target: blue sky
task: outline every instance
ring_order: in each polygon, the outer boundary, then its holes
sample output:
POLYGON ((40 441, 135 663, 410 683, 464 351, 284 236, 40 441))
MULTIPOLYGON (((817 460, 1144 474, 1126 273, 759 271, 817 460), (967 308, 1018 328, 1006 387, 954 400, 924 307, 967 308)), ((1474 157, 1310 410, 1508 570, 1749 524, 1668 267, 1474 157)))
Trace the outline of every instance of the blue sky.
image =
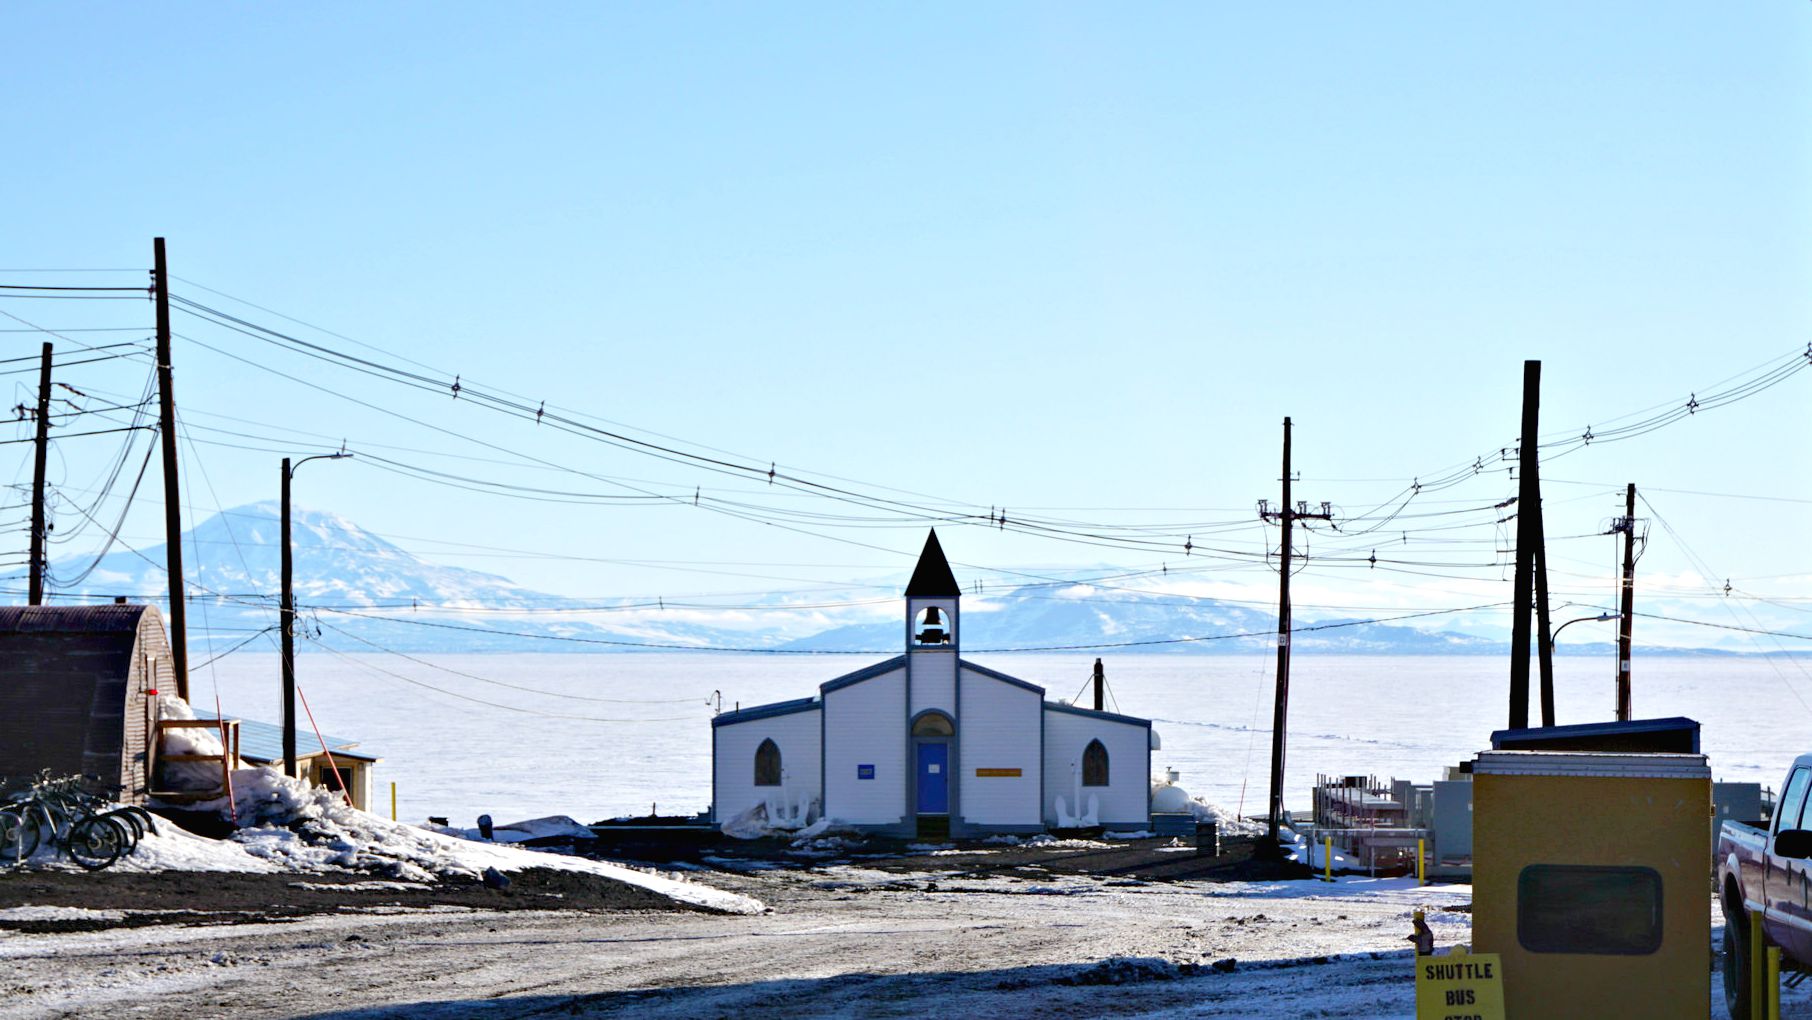
MULTIPOLYGON (((298 336, 769 463, 962 503, 1099 523, 1252 521, 1255 500, 1275 497, 1280 419, 1295 417, 1299 494, 1359 516, 1406 485, 1513 439, 1523 358, 1544 360, 1544 427, 1559 434, 1666 403, 1787 356, 1812 339, 1812 6, 1603 5, 1147 6, 1128 12, 1076 5, 532 5, 222 6, 42 5, 10 7, 0 48, 3 138, 0 269, 145 267, 154 234, 168 237, 177 292, 278 328, 285 322, 198 289, 220 290, 375 346, 382 354, 296 326, 298 336)), ((309 465, 297 501, 338 511, 422 554, 575 596, 793 589, 908 571, 924 524, 812 525, 804 535, 671 503, 631 509, 525 502, 413 481, 359 463, 309 465)), ((192 501, 204 510, 274 497, 279 447, 304 455, 338 444, 510 483, 605 491, 606 484, 521 463, 520 454, 657 489, 840 514, 850 509, 641 457, 333 368, 178 314, 178 395, 188 424, 292 436, 288 445, 194 431, 192 501), (268 373, 270 368, 512 452, 484 448, 268 373)), ((1550 535, 1589 535, 1619 513, 1624 482, 1641 485, 1696 559, 1658 527, 1642 568, 1665 592, 1706 595, 1705 572, 1769 596, 1812 596, 1808 372, 1753 398, 1641 438, 1582 450, 1547 467, 1550 535)), ((964 578, 1199 560, 952 526, 944 541, 964 578)), ((1503 570, 1465 566, 1408 575, 1314 566, 1303 590, 1330 604, 1446 606, 1504 591, 1503 570)), ((52 328, 150 324, 148 304, 0 300, 0 309, 52 328)), ((1568 592, 1608 598, 1613 540, 1576 538, 1550 552, 1568 592)), ((119 450, 114 436, 62 441, 56 477, 78 494, 119 450)), ((1501 472, 1429 497, 1417 511, 1487 506, 1514 491, 1501 472)), ((71 384, 136 395, 145 366, 133 361, 69 369, 71 384)), ((1195 575, 1203 591, 1267 593, 1275 580, 1252 565, 1195 575)), ((1428 554, 1470 564, 1493 559, 1489 523, 1428 554)), ((162 541, 155 505, 132 511, 124 536, 140 547, 162 541)), ((1225 530, 1226 544, 1260 550, 1265 532, 1254 523, 1225 530)), ((41 335, 0 332, 6 356, 35 354, 41 335)), ((12 481, 30 477, 25 445, 1 446, 12 481)), ((32 377, 7 375, 9 407, 32 377)), ((0 282, 69 280, 7 272, 0 282)))

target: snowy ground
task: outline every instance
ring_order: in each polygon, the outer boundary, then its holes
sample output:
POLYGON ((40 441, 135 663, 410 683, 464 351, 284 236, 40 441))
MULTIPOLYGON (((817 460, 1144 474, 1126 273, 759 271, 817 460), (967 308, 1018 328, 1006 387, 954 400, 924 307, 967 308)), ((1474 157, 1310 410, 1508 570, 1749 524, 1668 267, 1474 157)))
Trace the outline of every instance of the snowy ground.
POLYGON ((933 878, 846 868, 709 876, 712 882, 774 905, 767 915, 438 911, 383 912, 226 927, 172 927, 50 935, 0 934, 0 1013, 26 1018, 141 1012, 145 1015, 499 1017, 542 1015, 677 1017, 920 1016, 933 1003, 940 1015, 1222 1017, 1268 1015, 1413 1016, 1413 985, 1406 941, 1411 909, 1426 908, 1443 944, 1466 940, 1469 888, 1356 878, 1336 883, 1122 885, 1090 878, 956 880, 926 891, 933 878))
MULTIPOLYGON (((877 656, 619 655, 429 655, 414 663, 378 656, 369 670, 346 658, 304 653, 297 673, 323 731, 361 740, 361 749, 384 758, 375 771, 375 799, 388 814, 390 781, 399 783, 399 818, 418 821, 437 814, 469 828, 481 812, 501 820, 563 814, 588 822, 623 814, 688 814, 708 807, 711 796, 711 697, 721 690, 724 708, 812 696, 821 682, 876 661, 877 656), (473 677, 516 685, 507 699, 562 718, 537 718, 530 742, 508 712, 486 711, 397 679, 396 675, 490 701, 502 690, 473 677), (610 712, 580 711, 573 697, 676 699, 677 704, 609 704, 610 712), (561 697, 525 694, 520 688, 552 692, 561 697)), ((1286 804, 1306 809, 1316 773, 1372 774, 1427 782, 1489 745, 1489 733, 1504 726, 1504 660, 1498 656, 1356 656, 1314 654, 1294 658, 1286 804)), ((1122 712, 1155 720, 1164 747, 1152 756, 1153 769, 1177 768, 1188 791, 1245 814, 1262 809, 1266 790, 1274 653, 1246 655, 1118 655, 1107 658, 1110 691, 1122 712)), ((1703 722, 1702 743, 1718 779, 1776 784, 1804 743, 1809 710, 1786 691, 1805 684, 1808 661, 1648 656, 1636 668, 1636 707, 1643 718, 1683 715, 1703 722)), ((199 704, 211 705, 216 686, 228 713, 275 722, 277 658, 241 652, 199 672, 193 683, 199 704)), ((1609 658, 1561 656, 1555 662, 1559 720, 1566 724, 1611 718, 1615 669, 1609 658)), ((976 660, 1047 688, 1051 699, 1074 697, 1089 674, 1094 654, 975 655, 976 660)))
MULTIPOLYGON (((474 841, 395 822, 353 809, 322 790, 306 787, 267 768, 235 771, 241 829, 225 840, 193 835, 166 819, 112 866, 115 872, 140 872, 359 873, 416 885, 449 879, 477 879, 490 869, 506 874, 531 869, 570 871, 644 889, 672 900, 708 910, 754 914, 767 908, 758 900, 657 871, 607 861, 536 852, 513 845, 474 841)), ((46 840, 24 864, 25 870, 77 868, 46 840)))
MULTIPOLYGON (((1335 882, 1132 884, 1092 877, 970 878, 841 867, 703 875, 698 881, 763 900, 774 908, 764 915, 378 907, 278 922, 121 928, 77 934, 0 934, 0 1014, 9 1017, 165 1016, 442 1018, 559 1016, 676 1018, 917 1017, 925 1016, 1216 1018, 1289 1016, 1381 1019, 1414 1017, 1413 976, 1406 940, 1413 909, 1424 908, 1442 949, 1470 939, 1470 888, 1350 877, 1335 882)), ((1786 993, 1782 1017, 1812 1019, 1812 986, 1786 993)), ((25 905, 7 911, 19 918, 128 913, 25 905)), ((1713 973, 1713 1003, 1721 1003, 1721 986, 1713 973)))

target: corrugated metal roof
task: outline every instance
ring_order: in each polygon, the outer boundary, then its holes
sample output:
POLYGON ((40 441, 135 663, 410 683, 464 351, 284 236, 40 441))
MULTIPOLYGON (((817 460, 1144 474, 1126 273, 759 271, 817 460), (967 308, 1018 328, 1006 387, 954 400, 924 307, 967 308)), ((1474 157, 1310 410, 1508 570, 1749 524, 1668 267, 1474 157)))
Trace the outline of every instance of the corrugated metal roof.
POLYGON ((1710 769, 1703 754, 1519 751, 1483 751, 1478 753, 1473 764, 1473 776, 1496 775, 1710 779, 1710 769))
POLYGON ((783 702, 754 706, 721 713, 712 719, 712 726, 722 726, 817 709, 820 704, 818 698, 808 697, 783 702))
POLYGON ((148 607, 144 604, 107 604, 84 606, 0 606, 0 633, 130 633, 136 631, 141 616, 148 607))
MULTIPOLYGON (((260 762, 274 762, 283 760, 282 726, 254 720, 241 719, 239 727, 242 757, 260 762)), ((322 741, 333 752, 350 752, 359 745, 356 740, 324 734, 319 741, 312 730, 298 730, 297 741, 298 756, 305 757, 320 754, 322 741)), ((213 712, 195 709, 196 718, 209 719, 218 718, 213 712)), ((361 751, 354 755, 363 758, 375 758, 371 754, 361 751)), ((236 718, 228 714, 227 719, 236 718)))

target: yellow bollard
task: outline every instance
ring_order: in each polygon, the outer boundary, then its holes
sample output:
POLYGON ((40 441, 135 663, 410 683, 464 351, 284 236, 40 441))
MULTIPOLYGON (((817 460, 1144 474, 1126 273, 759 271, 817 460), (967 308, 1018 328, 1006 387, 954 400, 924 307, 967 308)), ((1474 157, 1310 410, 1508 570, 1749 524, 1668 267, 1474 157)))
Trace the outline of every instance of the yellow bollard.
POLYGON ((1417 877, 1419 886, 1426 885, 1425 872, 1425 839, 1419 837, 1418 842, 1418 850, 1416 868, 1417 877))
POLYGON ((1765 940, 1760 912, 1752 912, 1748 914, 1749 924, 1749 971, 1751 1016, 1764 1008, 1766 967, 1765 940))
POLYGON ((1332 869, 1332 850, 1331 837, 1324 838, 1324 881, 1333 882, 1332 869))
POLYGON ((1780 1020, 1780 980, 1779 976, 1781 951, 1778 947, 1769 947, 1766 952, 1766 967, 1767 999, 1766 1014, 1767 1020, 1780 1020))
POLYGON ((390 793, 392 820, 397 821, 397 784, 393 780, 390 784, 390 793))

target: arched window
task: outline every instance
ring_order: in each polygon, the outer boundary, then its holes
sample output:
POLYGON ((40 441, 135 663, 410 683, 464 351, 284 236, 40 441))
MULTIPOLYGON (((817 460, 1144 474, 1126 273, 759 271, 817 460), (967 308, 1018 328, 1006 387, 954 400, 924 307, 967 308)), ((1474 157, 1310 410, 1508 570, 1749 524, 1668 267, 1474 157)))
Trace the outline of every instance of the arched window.
POLYGON ((754 786, 780 786, 782 774, 782 758, 780 750, 771 738, 763 740, 755 753, 754 786))
POLYGON ((1082 786, 1109 786, 1109 758, 1107 750, 1099 740, 1095 739, 1088 744, 1083 754, 1082 769, 1082 786))
POLYGON ((914 721, 912 727, 912 736, 919 737, 953 736, 954 731, 953 724, 949 717, 937 711, 927 711, 914 721))

